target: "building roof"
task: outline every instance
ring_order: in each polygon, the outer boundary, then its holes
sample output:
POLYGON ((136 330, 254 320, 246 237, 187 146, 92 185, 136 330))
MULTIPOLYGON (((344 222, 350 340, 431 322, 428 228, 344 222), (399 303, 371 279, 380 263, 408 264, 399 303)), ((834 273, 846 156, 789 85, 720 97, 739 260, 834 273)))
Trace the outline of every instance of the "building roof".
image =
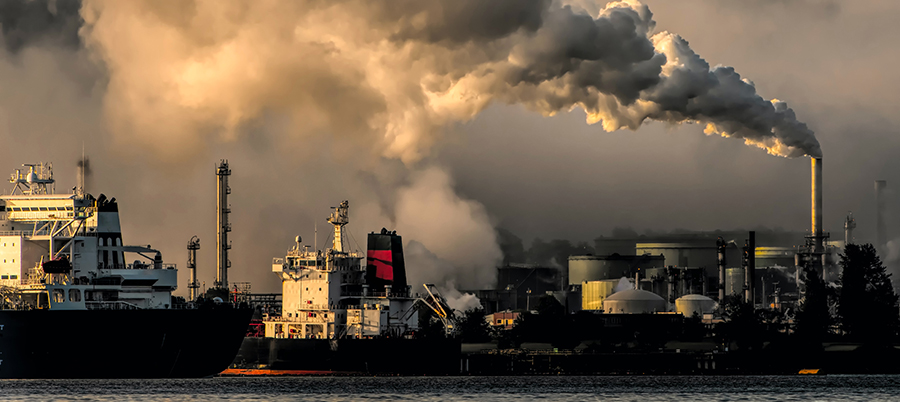
POLYGON ((605 300, 614 301, 614 300, 623 301, 634 301, 638 300, 655 301, 664 301, 663 298, 651 292, 642 290, 632 289, 627 289, 615 293, 607 297, 605 300))

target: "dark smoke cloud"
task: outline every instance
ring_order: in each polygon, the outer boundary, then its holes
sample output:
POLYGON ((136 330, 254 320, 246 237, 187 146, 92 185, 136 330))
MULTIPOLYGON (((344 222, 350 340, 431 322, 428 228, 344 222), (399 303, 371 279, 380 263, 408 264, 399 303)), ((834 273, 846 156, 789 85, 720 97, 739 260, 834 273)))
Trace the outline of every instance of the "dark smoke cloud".
POLYGON ((396 32, 391 39, 402 42, 409 39, 431 42, 441 42, 460 43, 472 41, 480 42, 499 39, 520 30, 535 32, 542 25, 542 16, 551 4, 551 0, 496 0, 492 1, 470 0, 447 1, 431 0, 406 0, 400 1, 380 0, 376 11, 381 13, 384 20, 393 22, 397 25, 393 28, 396 32))
POLYGON ((0 29, 6 51, 12 53, 17 53, 24 47, 37 44, 75 48, 82 46, 77 32, 83 23, 83 19, 79 13, 81 6, 81 0, 5 0, 0 3, 0 29))

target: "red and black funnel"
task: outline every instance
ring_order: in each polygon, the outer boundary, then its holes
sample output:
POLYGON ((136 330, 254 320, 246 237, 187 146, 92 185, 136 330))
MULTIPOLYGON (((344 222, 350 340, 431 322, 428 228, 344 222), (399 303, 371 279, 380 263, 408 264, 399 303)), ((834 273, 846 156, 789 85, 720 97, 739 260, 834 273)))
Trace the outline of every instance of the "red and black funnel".
POLYGON ((392 292, 402 292, 406 290, 407 284, 402 244, 402 237, 393 232, 382 229, 381 233, 369 233, 368 237, 366 277, 366 281, 370 288, 379 291, 386 285, 392 286, 392 292))

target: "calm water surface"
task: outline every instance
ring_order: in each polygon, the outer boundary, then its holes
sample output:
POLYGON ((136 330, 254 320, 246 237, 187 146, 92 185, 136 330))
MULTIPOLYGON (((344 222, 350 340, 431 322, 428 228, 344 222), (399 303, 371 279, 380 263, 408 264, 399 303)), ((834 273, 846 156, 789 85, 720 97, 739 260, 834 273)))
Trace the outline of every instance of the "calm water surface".
POLYGON ((37 400, 166 401, 171 400, 296 401, 349 401, 372 400, 425 401, 547 400, 564 401, 666 401, 674 400, 765 401, 817 400, 824 401, 900 401, 900 376, 616 376, 612 377, 292 377, 270 378, 218 378, 179 380, 0 380, 0 400, 37 400))

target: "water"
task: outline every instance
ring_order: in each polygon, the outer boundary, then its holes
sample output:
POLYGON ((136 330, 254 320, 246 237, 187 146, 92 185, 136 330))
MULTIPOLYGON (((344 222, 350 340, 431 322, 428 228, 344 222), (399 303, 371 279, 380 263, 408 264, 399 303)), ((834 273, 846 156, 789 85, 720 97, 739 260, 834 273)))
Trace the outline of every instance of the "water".
POLYGON ((508 401, 531 400, 566 401, 694 401, 698 400, 741 401, 846 401, 900 400, 900 376, 650 376, 562 377, 541 376, 537 377, 321 377, 221 378, 170 380, 0 380, 0 400, 32 400, 167 401, 171 400, 296 401, 349 401, 372 400, 408 401, 508 401))

